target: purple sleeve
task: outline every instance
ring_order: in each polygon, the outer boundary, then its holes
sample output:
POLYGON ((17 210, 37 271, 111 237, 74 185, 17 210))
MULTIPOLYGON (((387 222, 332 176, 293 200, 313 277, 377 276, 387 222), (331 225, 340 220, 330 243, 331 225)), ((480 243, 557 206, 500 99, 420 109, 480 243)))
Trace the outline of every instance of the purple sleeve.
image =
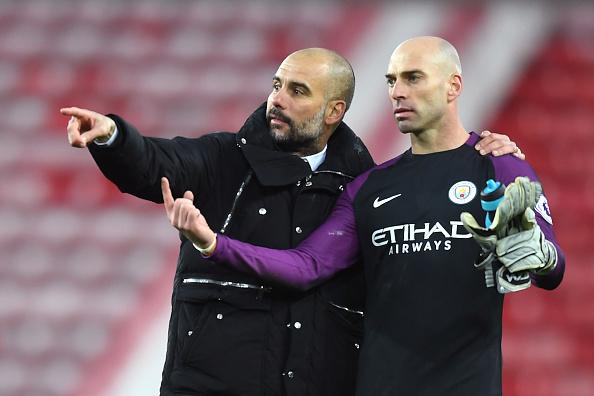
MULTIPOLYGON (((551 242, 555 246, 557 253, 557 263, 555 268, 551 273, 544 275, 537 275, 531 274, 532 282, 537 287, 550 290, 556 288, 561 282, 564 274, 565 266, 565 257, 563 252, 557 242, 554 233, 552 225, 552 217, 543 191, 543 195, 535 208, 536 220, 547 240, 551 242)), ((495 168, 496 179, 507 185, 514 181, 517 176, 525 176, 534 181, 540 182, 536 174, 528 163, 510 155, 498 157, 491 157, 495 168)))
POLYGON ((353 182, 347 186, 346 190, 339 198, 329 218, 295 249, 285 250, 278 250, 255 246, 250 244, 231 239, 223 235, 217 236, 217 246, 210 258, 215 261, 227 264, 238 270, 245 272, 252 272, 265 279, 272 280, 288 284, 300 289, 308 289, 328 279, 335 273, 356 263, 359 256, 359 245, 355 227, 355 221, 351 195, 354 189, 353 182))

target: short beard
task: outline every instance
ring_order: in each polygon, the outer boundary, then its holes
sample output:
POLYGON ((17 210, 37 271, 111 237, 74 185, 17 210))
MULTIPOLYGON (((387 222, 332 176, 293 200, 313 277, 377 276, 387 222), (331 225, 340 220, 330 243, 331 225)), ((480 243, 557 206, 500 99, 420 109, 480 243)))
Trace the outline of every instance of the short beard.
POLYGON ((323 121, 325 110, 323 107, 320 111, 302 122, 297 124, 291 119, 285 115, 275 107, 271 108, 266 117, 272 138, 282 151, 307 155, 316 154, 319 150, 319 141, 322 134, 323 121), (287 134, 282 134, 276 133, 270 122, 272 115, 288 124, 288 130, 287 134))

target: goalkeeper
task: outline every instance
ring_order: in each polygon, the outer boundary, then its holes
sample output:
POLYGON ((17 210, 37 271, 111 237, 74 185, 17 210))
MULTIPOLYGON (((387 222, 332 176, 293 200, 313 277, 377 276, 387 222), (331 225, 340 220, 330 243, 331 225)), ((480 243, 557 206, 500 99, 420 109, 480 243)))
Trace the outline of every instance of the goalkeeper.
POLYGON ((457 100, 462 91, 462 72, 457 52, 447 41, 434 37, 419 37, 404 41, 392 54, 386 75, 389 95, 400 132, 409 134, 412 147, 401 155, 364 173, 348 185, 327 221, 294 250, 275 250, 257 247, 214 234, 190 199, 180 198, 174 201, 166 179, 162 180, 163 197, 170 222, 190 239, 203 255, 265 278, 303 288, 312 287, 362 258, 367 285, 364 342, 361 348, 357 386, 357 395, 472 396, 502 395, 501 367, 502 307, 505 292, 521 290, 531 283, 539 288, 554 289, 561 281, 565 266, 564 257, 554 238, 550 213, 534 172, 527 163, 511 156, 483 157, 475 153, 478 136, 465 130, 458 115, 457 100), (490 227, 480 223, 485 214, 480 203, 480 192, 488 179, 495 179, 508 186, 490 227), (496 273, 498 287, 487 287, 483 270, 488 261, 490 265, 500 261, 502 267, 496 273))

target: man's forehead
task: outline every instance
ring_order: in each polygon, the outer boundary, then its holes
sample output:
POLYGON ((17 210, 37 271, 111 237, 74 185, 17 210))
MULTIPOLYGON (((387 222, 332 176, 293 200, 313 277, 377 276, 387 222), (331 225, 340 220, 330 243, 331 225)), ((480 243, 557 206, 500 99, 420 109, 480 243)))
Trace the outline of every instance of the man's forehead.
POLYGON ((426 70, 435 64, 435 58, 433 57, 427 52, 411 50, 408 51, 396 49, 390 59, 388 66, 388 74, 395 74, 415 70, 426 70))
POLYGON ((400 69, 413 67, 416 69, 422 69, 429 68, 438 64, 439 62, 441 52, 439 46, 435 40, 429 39, 418 39, 416 40, 410 40, 403 43, 397 47, 392 54, 388 68, 389 69, 394 67, 400 69))
POLYGON ((284 60, 279 67, 275 75, 278 79, 285 79, 302 83, 309 85, 315 85, 322 84, 325 80, 327 73, 327 65, 321 62, 317 62, 313 59, 293 58, 290 57, 284 60))
POLYGON ((396 71, 401 72, 405 71, 409 69, 422 70, 429 69, 438 66, 440 57, 437 48, 433 46, 421 45, 407 45, 396 48, 393 52, 388 65, 388 71, 392 70, 392 73, 396 71))
POLYGON ((294 73, 314 76, 327 69, 327 64, 317 57, 309 56, 290 56, 283 61, 279 67, 277 71, 289 72, 294 73))

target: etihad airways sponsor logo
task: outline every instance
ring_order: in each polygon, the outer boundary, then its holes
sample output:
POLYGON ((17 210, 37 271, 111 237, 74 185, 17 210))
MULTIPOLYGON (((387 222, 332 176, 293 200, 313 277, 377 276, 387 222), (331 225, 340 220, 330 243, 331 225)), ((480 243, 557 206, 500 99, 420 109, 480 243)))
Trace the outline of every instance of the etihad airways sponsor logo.
POLYGON ((411 223, 391 226, 375 230, 371 237, 373 245, 377 247, 391 245, 389 254, 412 253, 439 250, 451 250, 451 239, 467 239, 473 237, 464 228, 461 221, 451 221, 444 227, 440 222, 432 223, 426 223, 422 226, 411 223))

